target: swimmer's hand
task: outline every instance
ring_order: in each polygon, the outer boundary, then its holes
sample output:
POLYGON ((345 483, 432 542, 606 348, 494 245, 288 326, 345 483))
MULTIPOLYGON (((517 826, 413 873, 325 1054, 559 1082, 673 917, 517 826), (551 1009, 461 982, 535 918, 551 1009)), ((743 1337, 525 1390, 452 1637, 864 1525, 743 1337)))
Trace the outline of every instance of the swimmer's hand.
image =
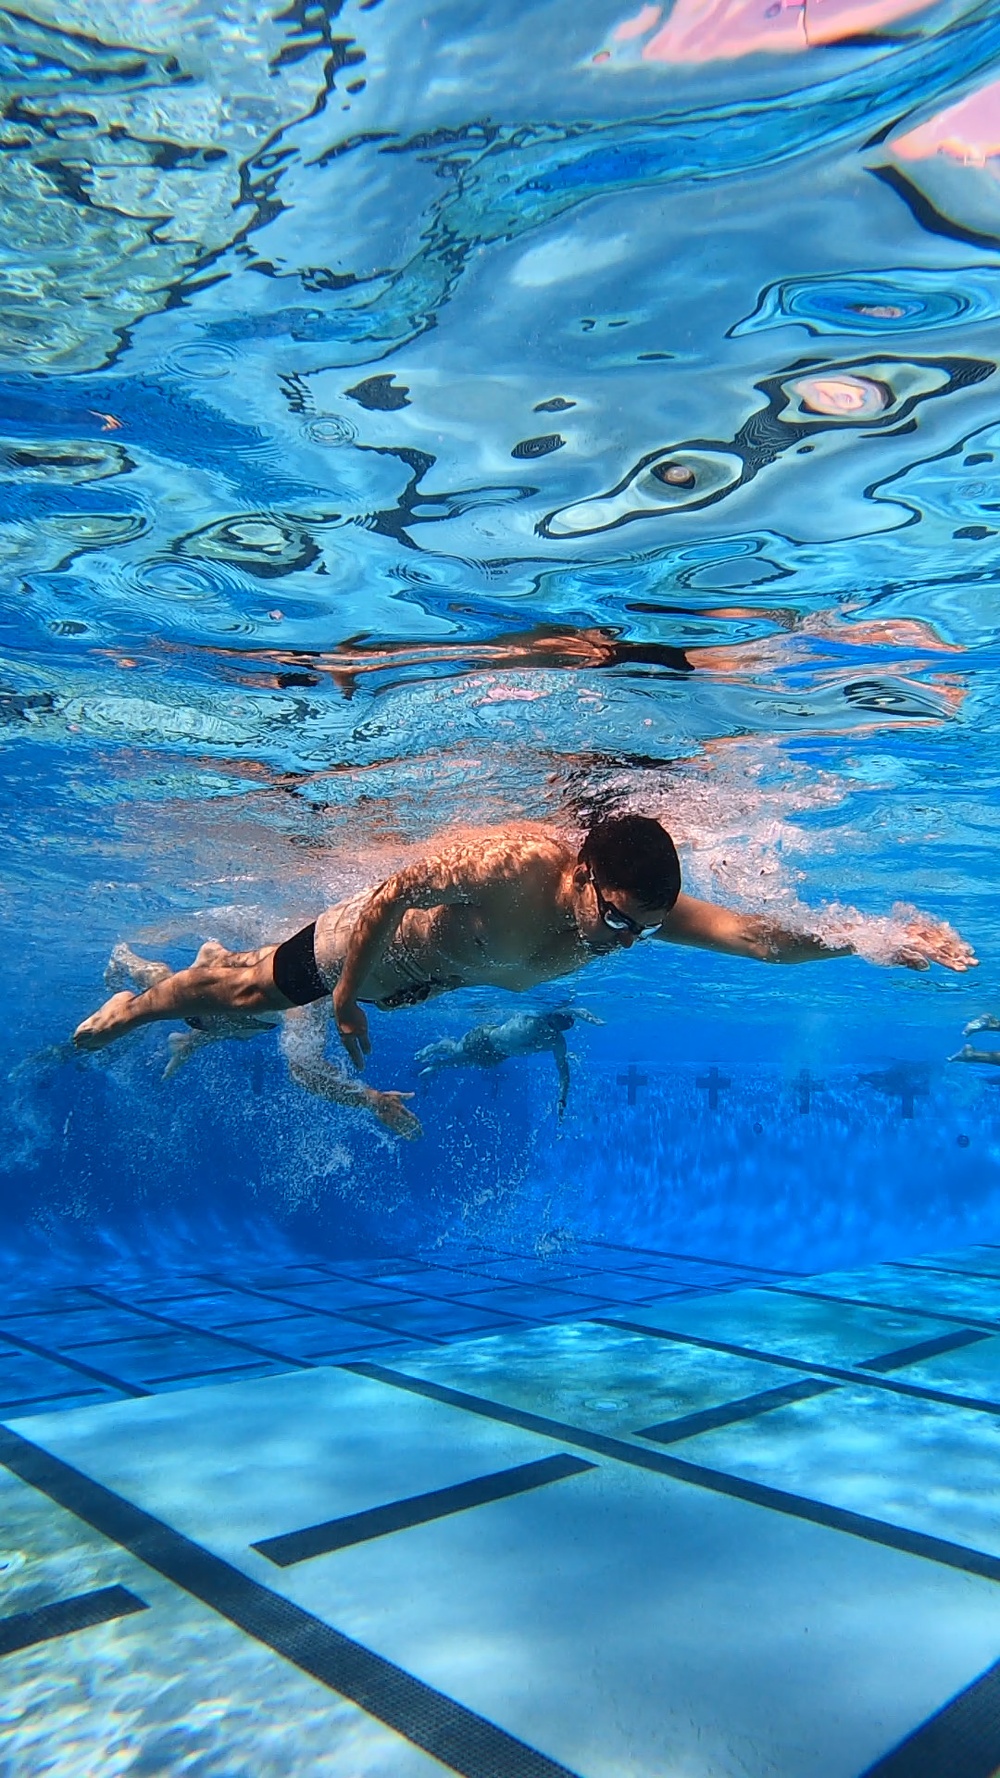
POLYGON ((418 1117, 402 1102, 414 1096, 410 1093, 373 1091, 368 1102, 375 1115, 393 1134, 408 1140, 415 1140, 424 1134, 418 1117))
POLYGON ((925 916, 920 916, 909 923, 903 944, 896 951, 892 959, 894 964, 914 970, 925 972, 933 962, 957 973, 979 965, 971 946, 944 922, 935 921, 925 916))
POLYGON ((350 1059, 359 1070, 364 1068, 364 1060, 371 1052, 367 1018, 362 1008, 353 1000, 340 1000, 335 992, 333 1001, 334 1015, 341 1040, 350 1059))

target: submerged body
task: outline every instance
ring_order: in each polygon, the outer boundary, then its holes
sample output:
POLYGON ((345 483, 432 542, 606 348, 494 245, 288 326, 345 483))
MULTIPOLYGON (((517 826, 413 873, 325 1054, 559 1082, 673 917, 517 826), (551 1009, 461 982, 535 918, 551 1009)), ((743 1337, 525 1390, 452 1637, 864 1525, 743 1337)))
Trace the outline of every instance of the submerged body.
POLYGON ((570 1082, 569 1063, 564 1033, 578 1020, 596 1024, 604 1022, 582 1009, 518 1013, 502 1023, 477 1025, 460 1039, 443 1039, 418 1051, 415 1058, 422 1079, 445 1067, 494 1067, 515 1056, 551 1052, 556 1062, 560 1085, 559 1116, 565 1111, 570 1082))
MULTIPOLYGON (((594 824, 581 847, 562 835, 535 826, 493 829, 432 852, 378 886, 339 903, 287 942, 237 954, 208 942, 189 968, 161 976, 141 993, 119 991, 76 1029, 73 1042, 82 1050, 97 1050, 144 1024, 166 1019, 239 1021, 330 1000, 344 1049, 359 1069, 371 1050, 363 1001, 389 1012, 468 985, 524 993, 632 945, 646 933, 655 939, 768 962, 800 962, 853 954, 853 944, 832 946, 821 938, 761 916, 729 910, 680 893, 680 873, 672 841, 656 820, 628 815, 594 824)), ((400 1135, 416 1135, 420 1127, 399 1094, 380 1094, 334 1069, 313 1044, 308 1061, 300 1056, 292 1071, 304 1085, 339 1104, 365 1104, 400 1135)), ((971 948, 946 926, 924 918, 913 921, 893 961, 908 968, 927 969, 932 961, 960 971, 976 963, 971 948)), ((320 1030, 316 1020, 305 1020, 299 1030, 320 1030)))

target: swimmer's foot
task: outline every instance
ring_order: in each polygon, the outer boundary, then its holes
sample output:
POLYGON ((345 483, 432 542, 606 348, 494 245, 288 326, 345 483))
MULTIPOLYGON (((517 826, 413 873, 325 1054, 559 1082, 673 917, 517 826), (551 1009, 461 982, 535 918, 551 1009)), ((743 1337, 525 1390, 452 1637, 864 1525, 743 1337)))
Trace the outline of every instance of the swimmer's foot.
POLYGON ((110 989, 138 988, 143 991, 153 986, 171 974, 169 966, 165 963, 143 958, 133 951, 127 943, 122 942, 115 946, 104 972, 104 983, 110 989))
POLYGON ((967 1036, 982 1030, 1000 1030, 1000 1018, 993 1015, 985 1014, 971 1020, 963 1027, 963 1035, 967 1036))
POLYGON ((191 1030, 182 1033, 174 1032, 169 1033, 167 1039, 169 1057, 161 1077, 164 1081, 170 1079, 184 1064, 196 1049, 201 1047, 210 1040, 205 1033, 195 1030, 191 1030))
POLYGON ((130 1008, 137 997, 134 993, 126 991, 114 995, 92 1015, 81 1023, 74 1033, 72 1041, 75 1049, 89 1052, 99 1050, 116 1040, 133 1022, 128 1015, 130 1008))

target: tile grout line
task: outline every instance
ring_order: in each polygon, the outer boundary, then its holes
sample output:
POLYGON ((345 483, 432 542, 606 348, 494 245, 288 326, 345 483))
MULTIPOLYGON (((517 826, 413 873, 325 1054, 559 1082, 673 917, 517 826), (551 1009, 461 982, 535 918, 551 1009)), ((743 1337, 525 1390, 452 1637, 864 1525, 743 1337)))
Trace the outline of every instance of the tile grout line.
POLYGON ((5 1328, 2 1336, 15 1345, 36 1356, 97 1381, 133 1397, 145 1397, 153 1392, 139 1385, 129 1383, 73 1357, 64 1356, 53 1349, 49 1349, 18 1335, 12 1334, 5 1328))
MULTIPOLYGON (((98 1287, 84 1287, 93 1296, 106 1304, 140 1314, 161 1325, 189 1334, 193 1332, 204 1338, 215 1339, 235 1349, 251 1353, 259 1357, 278 1361, 302 1368, 312 1368, 304 1361, 288 1358, 284 1355, 215 1331, 207 1332, 190 1324, 148 1309, 132 1311, 129 1306, 98 1287)), ((126 1334, 125 1339, 132 1338, 126 1334)))
MULTIPOLYGON (((592 1240, 585 1243, 606 1250, 640 1254, 692 1264, 709 1265, 730 1273, 745 1271, 773 1277, 807 1277, 813 1275, 797 1273, 793 1270, 779 1270, 749 1265, 739 1262, 722 1261, 692 1254, 680 1254, 665 1250, 638 1248, 600 1240, 592 1240)), ((735 1282, 752 1283, 752 1279, 735 1278, 735 1282)))
POLYGON ((0 1424, 0 1461, 8 1470, 263 1645, 343 1697, 464 1778, 578 1778, 569 1769, 267 1587, 207 1549, 9 1427, 0 1424))
MULTIPOLYGON (((303 1305, 296 1300, 276 1293, 258 1290, 249 1286, 237 1286, 246 1294, 267 1301, 273 1301, 297 1308, 302 1313, 312 1313, 334 1321, 347 1321, 352 1326, 362 1327, 370 1332, 383 1333, 398 1333, 395 1329, 386 1329, 375 1323, 362 1320, 356 1316, 352 1317, 348 1310, 333 1310, 318 1306, 303 1305)), ((436 1346, 444 1343, 434 1336, 423 1334, 411 1334, 408 1330, 404 1330, 396 1337, 419 1340, 436 1346)), ((445 1299, 399 1297, 399 1301, 389 1306, 404 1308, 411 1306, 414 1300, 441 1304, 445 1299)), ((217 1281, 218 1274, 202 1274, 210 1281, 217 1281)), ((508 1321, 513 1325, 516 1319, 509 1316, 508 1321)), ((483 1332, 498 1331, 487 1328, 483 1332)), ((470 1330, 473 1334, 478 1330, 470 1330)))

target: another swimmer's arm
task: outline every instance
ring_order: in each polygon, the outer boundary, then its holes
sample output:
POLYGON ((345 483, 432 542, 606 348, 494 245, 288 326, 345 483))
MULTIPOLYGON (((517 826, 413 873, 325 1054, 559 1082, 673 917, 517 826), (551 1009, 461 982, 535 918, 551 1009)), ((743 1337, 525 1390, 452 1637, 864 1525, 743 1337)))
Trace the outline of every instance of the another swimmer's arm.
POLYGON ((334 1015, 343 1044, 355 1066, 364 1067, 364 1057, 370 1053, 367 1019, 357 1000, 367 978, 377 966, 405 914, 412 909, 426 909, 443 905, 473 905, 476 873, 467 855, 450 855, 433 861, 420 863, 396 873, 371 894, 356 921, 347 947, 343 968, 333 996, 334 1015))
POLYGON ((832 946, 820 938, 802 931, 784 927, 767 917, 737 912, 681 894, 672 911, 655 936, 660 940, 768 962, 797 963, 855 954, 853 944, 832 946))

